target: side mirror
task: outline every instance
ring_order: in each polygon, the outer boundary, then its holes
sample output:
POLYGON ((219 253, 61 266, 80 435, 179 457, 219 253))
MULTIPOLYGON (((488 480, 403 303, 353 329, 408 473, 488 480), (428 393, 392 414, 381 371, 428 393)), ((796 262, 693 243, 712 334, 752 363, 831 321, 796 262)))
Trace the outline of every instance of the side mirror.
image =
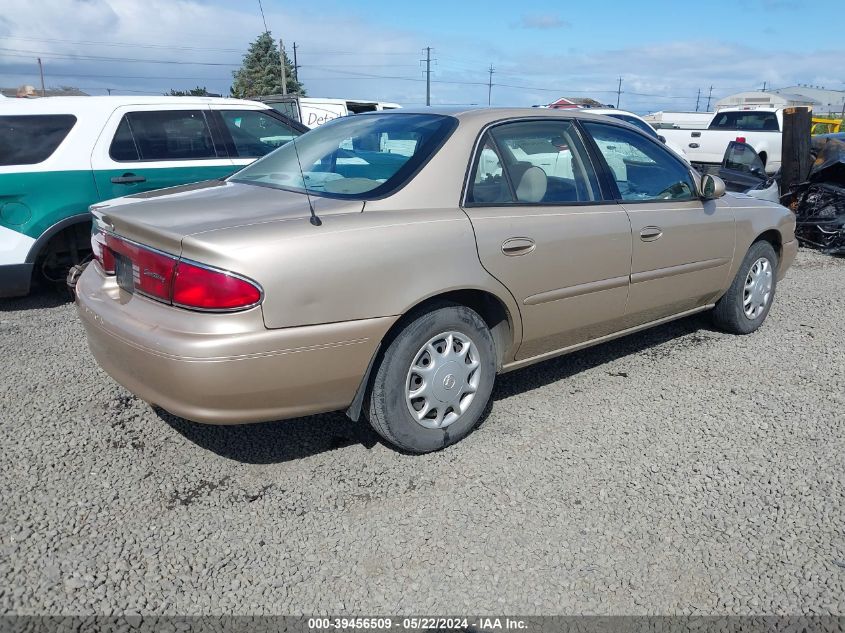
POLYGON ((666 142, 666 140, 665 136, 661 135, 658 135, 658 139, 663 143, 665 144, 666 142))
POLYGON ((725 195, 726 189, 724 181, 720 178, 711 174, 706 174, 702 176, 701 185, 701 195, 704 200, 711 200, 719 198, 725 195))

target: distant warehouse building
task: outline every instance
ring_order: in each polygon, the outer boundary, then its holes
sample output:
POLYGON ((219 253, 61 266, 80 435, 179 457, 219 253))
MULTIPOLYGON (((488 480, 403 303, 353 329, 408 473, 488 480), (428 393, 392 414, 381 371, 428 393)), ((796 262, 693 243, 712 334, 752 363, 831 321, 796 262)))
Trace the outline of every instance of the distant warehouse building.
POLYGON ((812 99, 818 104, 814 106, 814 113, 819 114, 827 114, 845 116, 845 90, 829 90, 822 87, 803 85, 797 85, 771 91, 778 94, 782 93, 789 93, 803 96, 812 99))
POLYGON ((842 115, 845 110, 845 91, 837 90, 829 90, 819 87, 797 85, 766 91, 747 91, 728 96, 716 102, 716 110, 731 107, 753 106, 762 107, 774 107, 778 108, 796 106, 811 106, 815 114, 822 114, 842 115))
POLYGON ((781 108, 795 106, 809 106, 815 109, 818 104, 814 99, 798 94, 782 92, 747 91, 725 97, 715 102, 716 110, 746 106, 767 107, 781 108))

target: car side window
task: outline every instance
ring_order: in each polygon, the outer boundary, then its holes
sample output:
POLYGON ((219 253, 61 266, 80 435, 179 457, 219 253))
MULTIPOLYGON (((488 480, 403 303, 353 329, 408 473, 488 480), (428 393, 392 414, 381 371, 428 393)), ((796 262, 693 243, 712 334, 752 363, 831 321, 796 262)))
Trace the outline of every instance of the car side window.
POLYGON ((535 204, 563 204, 594 201, 600 199, 597 178, 574 126, 570 121, 523 121, 496 126, 489 132, 490 138, 482 146, 472 184, 472 202, 479 203, 485 202, 535 204))
POLYGON ((0 166, 37 164, 47 160, 56 150, 74 126, 77 120, 74 115, 26 115, 0 116, 0 166))
POLYGON ((232 137, 237 155, 242 158, 257 158, 263 156, 297 137, 300 133, 273 116, 261 111, 253 110, 218 110, 225 125, 232 137))
POLYGON ((752 147, 744 143, 735 142, 731 142, 726 153, 724 163, 725 168, 746 173, 763 175, 765 172, 764 164, 752 147))
POLYGON ((504 176, 502 164, 496 149, 488 135, 478 155, 476 166, 467 201, 478 204, 496 204, 512 202, 512 197, 509 185, 504 176))
POLYGON ((209 128, 203 112, 199 110, 168 110, 164 111, 140 111, 127 113, 122 120, 112 144, 115 154, 109 149, 113 159, 120 161, 149 161, 190 160, 216 158, 217 155, 209 128), (127 141, 130 137, 134 139, 136 156, 127 141))
POLYGON ((627 201, 671 200, 692 200, 697 198, 695 185, 688 168, 680 161, 672 156, 669 150, 633 131, 614 126, 591 122, 584 122, 583 126, 592 137, 605 160, 617 185, 621 199, 627 201))
POLYGON ((112 159, 116 161, 139 161, 140 157, 127 117, 125 115, 121 120, 109 149, 109 154, 112 159))

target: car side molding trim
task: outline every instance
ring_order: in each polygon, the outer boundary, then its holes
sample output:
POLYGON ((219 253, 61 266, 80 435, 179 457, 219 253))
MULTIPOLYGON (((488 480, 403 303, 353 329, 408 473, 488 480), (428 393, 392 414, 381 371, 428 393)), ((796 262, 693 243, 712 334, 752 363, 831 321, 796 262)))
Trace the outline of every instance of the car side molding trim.
POLYGON ((536 294, 525 298, 522 303, 525 305, 536 305, 559 300, 622 287, 626 286, 629 282, 629 276, 622 276, 580 284, 536 294))
POLYGON ((714 308, 715 303, 708 304, 679 313, 597 338, 589 340, 556 350, 527 358, 513 361, 504 365, 499 373, 506 373, 535 363, 571 353, 628 335, 640 331, 714 308))
POLYGON ((687 273, 696 272, 729 264, 732 258, 718 258, 679 265, 631 274, 631 283, 640 283, 649 281, 687 273))

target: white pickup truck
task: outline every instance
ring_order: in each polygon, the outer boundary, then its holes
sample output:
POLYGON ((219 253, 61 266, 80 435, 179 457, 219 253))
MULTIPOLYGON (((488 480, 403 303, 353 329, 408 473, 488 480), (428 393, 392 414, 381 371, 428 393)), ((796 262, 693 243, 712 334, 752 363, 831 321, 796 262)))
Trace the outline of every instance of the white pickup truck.
POLYGON ((666 128, 660 129, 660 134, 682 148, 692 163, 720 164, 730 141, 738 141, 750 145, 756 152, 764 164, 767 173, 773 174, 781 167, 783 109, 769 108, 744 109, 740 108, 730 108, 716 111, 706 129, 680 129, 666 128))

